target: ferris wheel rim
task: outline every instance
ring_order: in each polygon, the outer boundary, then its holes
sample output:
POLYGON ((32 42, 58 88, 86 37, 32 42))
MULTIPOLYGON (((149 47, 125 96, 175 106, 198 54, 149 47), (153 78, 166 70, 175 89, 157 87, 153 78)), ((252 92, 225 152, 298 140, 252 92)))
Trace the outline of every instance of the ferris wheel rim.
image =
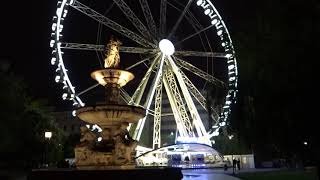
MULTIPOLYGON (((235 52, 233 47, 231 38, 226 26, 220 15, 216 9, 213 5, 210 0, 197 0, 196 5, 203 9, 205 15, 211 18, 211 24, 208 28, 216 27, 218 35, 222 35, 221 33, 227 34, 224 41, 222 45, 224 47, 228 46, 228 52, 225 47, 225 54, 222 53, 221 56, 226 58, 228 62, 228 75, 229 73, 228 86, 229 88, 224 105, 228 110, 223 112, 223 119, 215 126, 218 126, 214 132, 210 134, 211 137, 216 135, 220 128, 226 124, 228 116, 231 112, 230 109, 230 105, 235 102, 236 95, 237 89, 237 65, 235 56, 235 52), (221 23, 219 29, 216 24, 220 23, 221 23), (231 77, 231 73, 235 74, 231 77)), ((58 7, 56 13, 56 20, 54 19, 52 26, 53 34, 53 40, 50 41, 50 45, 53 49, 53 58, 51 59, 51 63, 58 66, 57 70, 61 71, 60 79, 56 80, 63 83, 67 88, 69 93, 73 94, 73 97, 65 97, 63 93, 64 99, 69 99, 73 101, 75 106, 84 106, 84 104, 80 98, 80 93, 76 94, 75 89, 70 80, 65 66, 63 60, 62 53, 63 55, 62 49, 66 47, 60 47, 64 43, 60 41, 61 34, 63 27, 63 20, 67 15, 67 7, 78 1, 72 0, 63 0, 58 2, 58 7)), ((154 46, 154 42, 146 43, 141 41, 141 44, 145 44, 147 47, 151 47, 153 49, 152 53, 157 54, 159 50, 158 46, 154 46)), ((115 2, 121 3, 121 0, 116 0, 115 2)), ((188 4, 193 1, 189 0, 188 4)), ((143 49, 147 52, 147 48, 143 49)), ((194 52, 188 52, 191 53, 197 54, 194 52)))

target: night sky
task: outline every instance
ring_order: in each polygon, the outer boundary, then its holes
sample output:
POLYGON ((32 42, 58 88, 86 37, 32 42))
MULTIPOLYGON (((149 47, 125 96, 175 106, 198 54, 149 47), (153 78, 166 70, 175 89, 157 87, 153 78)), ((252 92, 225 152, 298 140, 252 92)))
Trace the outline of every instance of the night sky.
MULTIPOLYGON (((65 105, 61 98, 61 88, 55 84, 53 75, 54 69, 50 64, 50 56, 51 50, 49 46, 50 36, 51 31, 52 17, 56 9, 56 0, 38 0, 28 2, 30 3, 21 4, 17 2, 10 2, 2 7, 1 15, 5 31, 2 35, 3 39, 2 43, 4 46, 1 51, 1 59, 8 59, 13 62, 13 66, 14 72, 24 78, 33 96, 39 98, 49 98, 51 105, 65 105)), ((216 0, 212 2, 216 7, 224 20, 232 37, 233 33, 257 27, 247 26, 252 18, 257 15, 266 16, 273 12, 257 12, 261 4, 251 0, 236 1, 226 0, 216 0)), ((313 18, 309 11, 305 7, 296 11, 299 4, 293 7, 286 6, 286 2, 270 1, 269 5, 275 7, 275 9, 288 13, 292 18, 288 20, 283 20, 283 23, 291 23, 296 18, 313 18)), ((291 30, 294 31, 299 31, 299 26, 291 30)), ((92 0, 88 1, 88 4, 92 4, 92 0)), ((307 5, 312 7, 313 5, 307 5)), ((85 24, 83 28, 87 26, 85 24)), ((306 63, 304 61, 300 63, 306 63)))

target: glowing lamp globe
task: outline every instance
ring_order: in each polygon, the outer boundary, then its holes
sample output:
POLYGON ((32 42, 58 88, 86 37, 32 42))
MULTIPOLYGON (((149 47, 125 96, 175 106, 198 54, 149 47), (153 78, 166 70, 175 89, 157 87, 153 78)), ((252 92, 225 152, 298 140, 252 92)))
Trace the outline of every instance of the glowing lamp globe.
POLYGON ((173 54, 175 51, 174 44, 173 46, 172 42, 167 39, 162 39, 159 43, 159 47, 162 53, 169 56, 173 54))
POLYGON ((52 132, 45 132, 45 138, 50 139, 52 136, 52 132))

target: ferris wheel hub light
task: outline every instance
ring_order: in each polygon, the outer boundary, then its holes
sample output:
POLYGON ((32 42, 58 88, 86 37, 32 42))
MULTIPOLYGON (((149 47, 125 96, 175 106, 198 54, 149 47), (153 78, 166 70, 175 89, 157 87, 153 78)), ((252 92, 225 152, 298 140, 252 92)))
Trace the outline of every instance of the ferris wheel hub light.
POLYGON ((166 39, 162 39, 159 43, 159 47, 162 53, 169 56, 173 54, 175 50, 174 46, 170 40, 166 39))

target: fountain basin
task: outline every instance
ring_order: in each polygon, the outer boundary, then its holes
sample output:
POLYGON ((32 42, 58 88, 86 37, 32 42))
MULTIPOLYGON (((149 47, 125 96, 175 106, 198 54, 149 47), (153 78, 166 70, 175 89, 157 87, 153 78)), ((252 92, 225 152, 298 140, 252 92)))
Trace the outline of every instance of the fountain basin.
POLYGON ((91 73, 91 77, 96 80, 102 85, 105 86, 109 84, 115 84, 121 87, 125 86, 126 84, 134 78, 134 75, 130 72, 124 70, 114 69, 109 68, 107 69, 97 70, 91 73))
POLYGON ((146 112, 144 108, 135 106, 126 105, 112 104, 107 104, 109 105, 90 106, 81 108, 76 111, 76 115, 82 120, 89 123, 93 124, 97 124, 101 126, 116 126, 122 123, 123 122, 134 123, 138 122, 138 120, 144 117, 146 112))

